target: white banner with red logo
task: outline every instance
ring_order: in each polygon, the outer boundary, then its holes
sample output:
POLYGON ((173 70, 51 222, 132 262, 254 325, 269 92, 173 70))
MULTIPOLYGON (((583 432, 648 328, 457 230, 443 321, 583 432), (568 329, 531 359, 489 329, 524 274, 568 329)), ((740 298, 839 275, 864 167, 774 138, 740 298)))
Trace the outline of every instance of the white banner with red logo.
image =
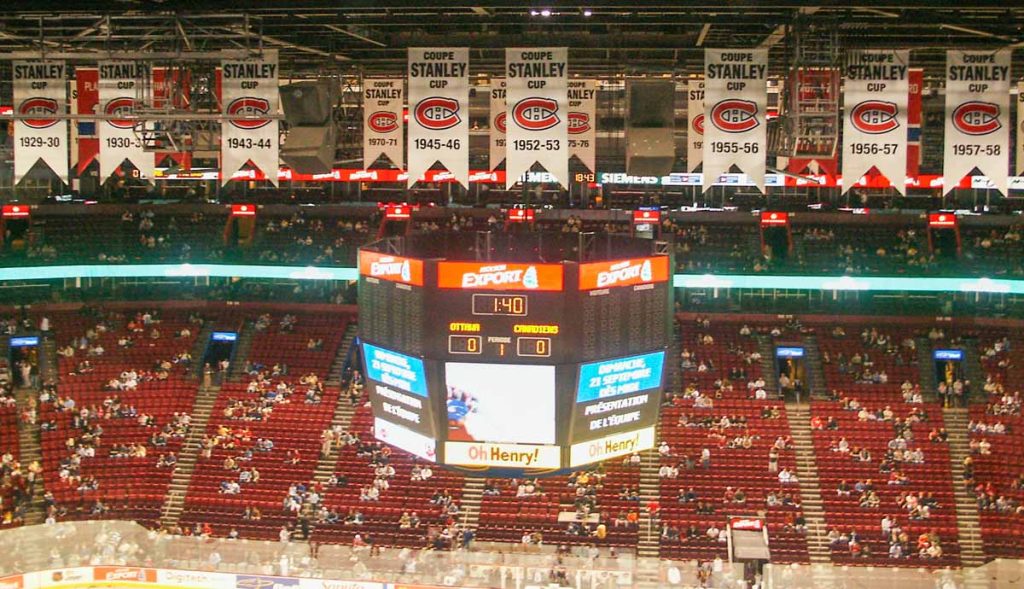
POLYGON ((492 78, 491 84, 489 116, 490 120, 489 141, 489 158, 488 162, 489 170, 494 170, 506 157, 506 131, 507 127, 506 98, 506 80, 502 78, 492 78))
POLYGON ((1019 81, 1018 86, 1017 115, 1017 128, 1016 164, 1017 176, 1024 176, 1024 81, 1019 81))
POLYGON ((687 152, 686 167, 688 172, 695 172, 703 160, 703 142, 705 123, 704 105, 705 85, 704 80, 694 80, 689 82, 687 93, 687 114, 688 118, 687 137, 687 152))
POLYGON ((704 191, 715 184, 719 176, 729 172, 734 165, 747 175, 760 191, 764 192, 766 163, 767 49, 705 49, 705 113, 703 157, 704 191))
POLYGON ((382 155, 387 157, 395 167, 404 168, 403 118, 404 98, 404 80, 398 79, 365 78, 363 82, 363 135, 364 139, 363 154, 364 168, 369 168, 382 155))
POLYGON ((538 162, 562 187, 568 187, 568 125, 567 48, 506 48, 507 112, 506 186, 510 188, 538 162))
POLYGON ((13 95, 15 112, 19 115, 30 115, 34 117, 16 119, 14 126, 14 183, 18 184, 39 160, 43 161, 63 183, 68 184, 69 157, 67 120, 45 117, 66 113, 67 93, 66 66, 64 62, 50 61, 16 61, 13 65, 13 95))
POLYGON ((945 102, 944 193, 954 190, 962 178, 977 167, 981 174, 987 176, 993 185, 1006 196, 1008 188, 1009 147, 1009 82, 1011 55, 1010 50, 992 51, 965 51, 953 50, 947 52, 947 74, 945 102))
POLYGON ((844 192, 854 187, 856 181, 875 167, 900 194, 905 194, 907 155, 909 80, 908 76, 909 50, 849 51, 844 72, 844 114, 842 172, 844 192))
POLYGON ((439 163, 447 169, 462 186, 469 187, 469 107, 468 48, 408 48, 408 98, 409 106, 408 137, 408 186, 415 184, 435 163, 439 163))
POLYGON ((569 157, 575 156, 592 172, 596 172, 596 102, 597 80, 569 80, 568 85, 568 137, 569 157))
POLYGON ((126 116, 130 118, 113 118, 97 122, 100 149, 99 154, 99 172, 101 181, 105 180, 127 160, 139 171, 139 177, 152 181, 155 165, 154 156, 145 152, 141 139, 134 131, 135 122, 132 118, 135 112, 136 96, 141 94, 140 84, 150 84, 151 70, 147 63, 135 61, 106 61, 99 64, 99 84, 98 93, 100 114, 113 117, 126 116))
POLYGON ((231 180, 233 174, 249 162, 263 172, 273 185, 277 186, 277 172, 279 165, 279 125, 276 119, 260 118, 261 115, 276 115, 279 111, 279 86, 278 55, 276 50, 264 50, 262 58, 237 60, 223 60, 221 64, 221 96, 224 114, 250 118, 222 122, 221 139, 221 163, 222 185, 231 180))

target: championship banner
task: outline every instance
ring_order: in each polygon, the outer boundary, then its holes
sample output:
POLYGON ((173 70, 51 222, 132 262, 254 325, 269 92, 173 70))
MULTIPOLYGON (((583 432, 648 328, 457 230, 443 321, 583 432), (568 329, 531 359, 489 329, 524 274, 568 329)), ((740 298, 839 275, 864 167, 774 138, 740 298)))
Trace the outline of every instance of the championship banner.
POLYGON ((391 79, 365 78, 363 82, 363 165, 367 169, 382 155, 387 157, 396 168, 404 168, 403 118, 404 98, 404 79, 391 79))
MULTIPOLYGON (((141 178, 152 181, 155 165, 153 153, 147 154, 139 137, 134 132, 135 121, 129 118, 124 119, 112 118, 98 122, 99 148, 99 176, 102 183, 127 160, 137 169, 141 178)), ((99 63, 99 114, 110 116, 134 115, 136 97, 141 91, 137 84, 148 83, 151 78, 150 66, 146 63, 133 61, 108 61, 99 63)))
POLYGON ((568 125, 567 48, 507 48, 506 52, 507 114, 506 188, 511 188, 535 163, 539 164, 564 187, 568 188, 568 125))
POLYGON ((597 80, 569 80, 568 85, 568 135, 569 157, 575 156, 592 172, 596 172, 596 102, 597 80))
MULTIPOLYGON (((162 109, 169 102, 174 109, 187 109, 191 100, 191 75, 178 68, 154 67, 152 71, 152 87, 153 107, 162 109)), ((165 145, 166 149, 154 153, 155 164, 159 167, 168 157, 183 170, 191 169, 191 153, 185 145, 174 146, 181 151, 172 151, 172 145, 165 145)))
POLYGON ((1018 86, 1017 111, 1017 120, 1016 135, 1017 139, 1016 160, 1016 164, 1017 176, 1024 176, 1024 81, 1019 81, 1018 86))
POLYGON ((13 95, 15 112, 21 115, 38 115, 38 118, 21 118, 14 121, 14 183, 18 184, 39 160, 43 161, 64 184, 69 184, 68 121, 46 116, 66 114, 67 93, 66 66, 64 62, 50 61, 16 61, 13 65, 13 95))
POLYGON ((956 188, 961 179, 976 167, 1003 195, 1007 195, 1008 185, 1009 131, 1009 81, 1011 53, 1008 49, 994 52, 953 50, 947 52, 947 74, 945 104, 944 194, 956 188))
POLYGON ((766 160, 767 49, 731 50, 705 49, 705 137, 703 153, 704 192, 716 183, 719 176, 729 172, 733 164, 745 173, 760 191, 764 193, 766 160))
MULTIPOLYGON (((237 60, 223 60, 221 64, 221 97, 224 114, 258 116, 279 113, 278 55, 276 50, 264 50, 262 58, 237 60)), ((278 185, 277 172, 279 165, 279 126, 277 120, 255 118, 226 121, 221 126, 221 180, 222 186, 231 180, 234 173, 249 162, 264 173, 266 177, 274 186, 278 185)))
POLYGON ((489 114, 490 120, 489 143, 489 158, 488 162, 489 170, 494 170, 506 157, 506 123, 507 119, 506 110, 506 80, 502 78, 495 78, 491 80, 490 105, 489 114))
MULTIPOLYGON (((98 68, 75 67, 75 99, 73 111, 77 114, 97 114, 99 101, 98 89, 99 83, 99 72, 98 68)), ((80 177, 89 165, 99 156, 99 143, 96 120, 79 120, 77 124, 77 158, 76 169, 77 173, 80 177)))
POLYGON ((908 78, 909 51, 869 51, 849 51, 844 72, 844 113, 842 172, 844 192, 848 191, 874 166, 902 196, 906 191, 908 104, 909 85, 908 78))
POLYGON ((686 164, 688 172, 695 172, 703 160, 703 141, 705 121, 704 110, 704 104, 705 84, 704 80, 694 80, 689 82, 687 94, 687 114, 688 118, 687 139, 687 155, 686 164))
POLYGON ((444 166, 461 185, 468 188, 469 178, 469 81, 468 76, 469 54, 468 48, 408 48, 408 98, 410 113, 408 125, 408 174, 407 185, 411 188, 436 162, 444 166))

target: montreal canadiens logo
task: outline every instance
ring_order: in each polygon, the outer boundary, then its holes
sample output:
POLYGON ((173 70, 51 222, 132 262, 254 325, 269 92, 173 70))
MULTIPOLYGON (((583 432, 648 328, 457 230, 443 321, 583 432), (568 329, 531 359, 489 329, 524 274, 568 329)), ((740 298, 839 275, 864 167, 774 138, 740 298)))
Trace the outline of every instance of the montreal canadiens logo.
MULTIPOLYGON (((52 99, 38 97, 35 97, 24 100, 20 105, 18 111, 20 115, 55 115, 58 111, 58 104, 56 100, 52 99)), ((50 127, 54 125, 58 122, 56 118, 33 118, 21 120, 24 125, 36 129, 42 129, 50 127)))
POLYGON ((414 117, 418 124, 429 130, 442 130, 451 128, 462 122, 459 113, 459 104, 457 100, 444 97, 429 97, 419 102, 414 111, 414 117))
MULTIPOLYGON (((267 99, 252 97, 242 97, 236 99, 229 103, 226 110, 226 114, 232 115, 251 116, 267 115, 270 111, 270 104, 267 99)), ((270 123, 270 119, 247 119, 245 120, 231 120, 230 122, 234 127, 245 130, 252 130, 264 127, 270 123)))
POLYGON ((540 131, 549 129, 557 125, 561 121, 557 115, 558 105, 556 100, 539 97, 530 97, 521 100, 513 107, 512 116, 517 126, 529 131, 540 131))
POLYGON ((713 125, 720 130, 729 133, 741 133, 749 131, 757 127, 760 123, 757 119, 758 108, 755 102, 739 99, 726 99, 717 103, 711 110, 711 117, 713 125))
POLYGON ((959 105, 952 114, 952 121, 955 128, 962 133, 974 136, 986 135, 995 132, 1002 126, 999 120, 1000 108, 997 104, 978 101, 971 101, 959 105))
POLYGON ((863 133, 872 134, 881 134, 895 130, 900 126, 896 117, 899 109, 895 103, 875 100, 867 100, 855 105, 851 111, 851 123, 855 129, 863 133))
POLYGON ((500 112, 494 119, 494 125, 500 133, 504 134, 507 130, 506 122, 507 118, 507 114, 504 112, 500 112))
POLYGON ((379 111, 371 114, 368 118, 367 123, 371 130, 377 133, 389 133, 399 129, 398 118, 395 113, 386 111, 379 111))
POLYGON ((692 129, 699 135, 704 135, 705 116, 703 113, 696 116, 693 120, 691 124, 692 129))
POLYGON ((567 117, 568 129, 568 134, 580 134, 588 132, 591 128, 589 114, 581 112, 569 112, 567 117))
MULTIPOLYGON (((122 116, 134 114, 134 99, 129 97, 119 97, 108 101, 105 107, 105 114, 109 116, 122 116)), ((113 127, 121 129, 131 129, 134 125, 133 121, 129 119, 108 119, 107 122, 113 127)))

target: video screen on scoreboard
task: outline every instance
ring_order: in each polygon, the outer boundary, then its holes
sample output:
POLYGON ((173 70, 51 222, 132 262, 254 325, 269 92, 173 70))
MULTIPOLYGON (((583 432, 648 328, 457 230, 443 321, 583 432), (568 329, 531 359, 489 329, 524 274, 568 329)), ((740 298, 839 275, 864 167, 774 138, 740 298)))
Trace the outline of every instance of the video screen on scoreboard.
POLYGON ((628 430, 633 430, 654 424, 657 420, 663 376, 665 351, 657 351, 649 353, 582 364, 579 371, 572 425, 572 441, 577 442, 599 438, 628 430))
POLYGON ((448 441, 541 444, 554 444, 556 437, 555 408, 556 404, 555 381, 556 371, 554 366, 450 362, 445 364, 445 382, 447 391, 448 441))
POLYGON ((374 417, 383 418, 399 426, 432 438, 436 436, 423 360, 365 342, 362 347, 366 382, 374 417))

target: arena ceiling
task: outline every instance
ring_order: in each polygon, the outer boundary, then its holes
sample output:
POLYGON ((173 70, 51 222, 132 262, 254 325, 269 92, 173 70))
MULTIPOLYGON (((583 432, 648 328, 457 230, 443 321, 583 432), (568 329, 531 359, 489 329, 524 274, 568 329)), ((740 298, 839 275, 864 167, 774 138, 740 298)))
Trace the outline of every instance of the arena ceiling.
POLYGON ((572 73, 582 76, 671 75, 685 77, 703 69, 703 47, 771 47, 774 72, 781 73, 794 61, 797 46, 818 47, 829 38, 841 48, 904 48, 912 50, 912 65, 925 67, 927 78, 941 79, 946 48, 995 49, 1014 46, 1016 76, 1024 72, 1024 5, 1014 2, 885 1, 881 2, 781 2, 745 0, 637 2, 601 1, 444 2, 425 0, 352 1, 286 0, 205 2, 176 0, 9 1, 0 15, 0 57, 43 51, 52 56, 84 53, 98 58, 154 51, 171 58, 179 52, 213 52, 225 49, 278 48, 284 76, 336 73, 403 74, 408 46, 469 46, 474 73, 499 73, 503 67, 505 46, 569 46, 572 73))

